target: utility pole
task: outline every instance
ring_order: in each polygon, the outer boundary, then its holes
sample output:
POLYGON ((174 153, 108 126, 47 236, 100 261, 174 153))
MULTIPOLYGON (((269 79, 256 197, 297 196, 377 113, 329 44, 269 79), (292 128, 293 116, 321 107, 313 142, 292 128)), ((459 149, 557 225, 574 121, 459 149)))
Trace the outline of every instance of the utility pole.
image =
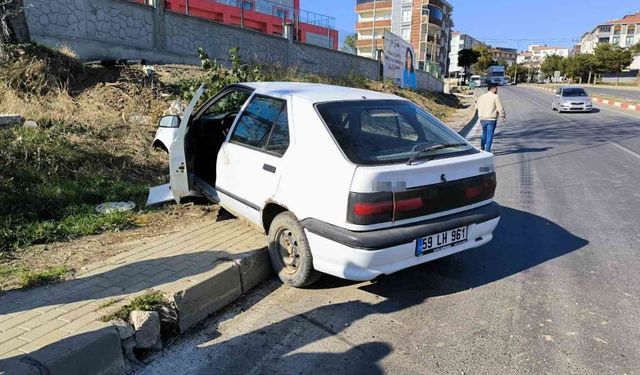
POLYGON ((376 32, 375 28, 376 16, 376 0, 374 0, 373 3, 373 12, 372 33, 372 47, 371 45, 372 53, 372 58, 376 59, 377 47, 376 32))
POLYGON ((518 82, 518 64, 517 60, 519 52, 519 43, 520 41, 518 39, 517 44, 516 53, 515 70, 514 84, 517 84, 518 82))

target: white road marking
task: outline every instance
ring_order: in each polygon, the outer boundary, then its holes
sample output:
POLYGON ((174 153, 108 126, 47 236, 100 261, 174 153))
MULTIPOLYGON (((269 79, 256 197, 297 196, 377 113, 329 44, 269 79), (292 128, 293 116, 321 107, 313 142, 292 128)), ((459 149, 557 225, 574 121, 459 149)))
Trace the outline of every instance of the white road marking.
POLYGON ((615 142, 611 142, 611 144, 631 155, 639 159, 640 159, 640 154, 637 153, 615 142))

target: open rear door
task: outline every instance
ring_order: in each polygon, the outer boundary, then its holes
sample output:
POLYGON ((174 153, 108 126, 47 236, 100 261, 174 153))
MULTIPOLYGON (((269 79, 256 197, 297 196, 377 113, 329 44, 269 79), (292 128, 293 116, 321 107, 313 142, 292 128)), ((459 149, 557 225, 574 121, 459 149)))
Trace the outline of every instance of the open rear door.
POLYGON ((195 107, 203 94, 205 90, 205 85, 199 87, 189 105, 185 110, 179 127, 175 137, 170 146, 169 155, 170 183, 171 191, 176 202, 179 203, 181 199, 190 195, 191 187, 191 181, 186 160, 185 141, 185 137, 190 121, 191 116, 195 107))

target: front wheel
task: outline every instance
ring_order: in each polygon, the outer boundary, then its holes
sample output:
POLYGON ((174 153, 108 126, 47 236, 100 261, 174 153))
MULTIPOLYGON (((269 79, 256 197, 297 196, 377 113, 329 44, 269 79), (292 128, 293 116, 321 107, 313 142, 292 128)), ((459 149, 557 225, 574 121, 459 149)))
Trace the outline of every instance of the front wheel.
POLYGON ((320 273, 313 268, 313 260, 312 256, 306 235, 302 226, 295 216, 290 212, 283 212, 275 217, 270 226, 268 236, 269 241, 268 250, 272 265, 282 282, 290 286, 298 288, 304 287, 313 283, 319 279, 320 273))

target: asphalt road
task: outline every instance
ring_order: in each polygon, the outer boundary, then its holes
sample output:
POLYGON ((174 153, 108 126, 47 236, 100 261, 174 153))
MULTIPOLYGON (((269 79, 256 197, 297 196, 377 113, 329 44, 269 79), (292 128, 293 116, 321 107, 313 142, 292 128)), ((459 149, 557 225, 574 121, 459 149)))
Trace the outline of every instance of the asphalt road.
POLYGON ((586 86, 588 87, 584 87, 590 96, 604 95, 624 100, 625 99, 637 101, 640 101, 640 90, 636 89, 632 89, 603 87, 590 87, 586 86))
POLYGON ((508 115, 508 122, 499 124, 494 150, 499 183, 496 200, 503 205, 502 219, 491 244, 400 272, 373 283, 353 283, 326 276, 313 289, 296 290, 271 282, 171 346, 139 373, 144 374, 333 374, 640 374, 640 157, 640 118, 606 109, 590 114, 558 114, 550 110, 551 93, 520 87, 500 88, 508 115))

